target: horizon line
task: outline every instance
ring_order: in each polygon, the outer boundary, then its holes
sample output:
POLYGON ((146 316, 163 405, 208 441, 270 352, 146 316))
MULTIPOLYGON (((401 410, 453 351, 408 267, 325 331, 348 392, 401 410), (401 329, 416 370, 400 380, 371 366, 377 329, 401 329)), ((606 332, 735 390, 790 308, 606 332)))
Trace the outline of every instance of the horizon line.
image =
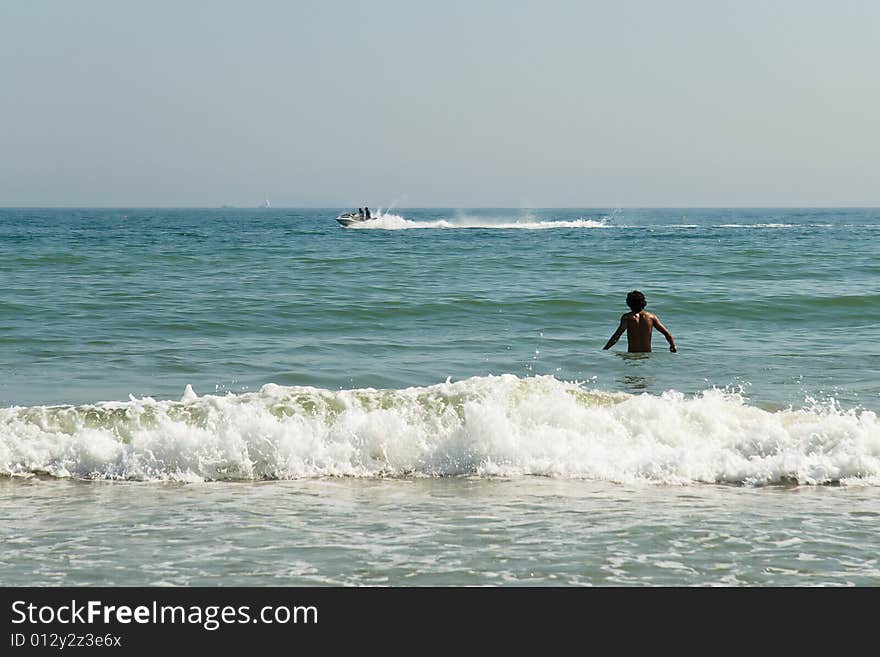
MULTIPOLYGON (((396 206, 383 208, 387 210, 420 210, 443 209, 459 210, 478 209, 532 210, 593 210, 616 209, 654 209, 658 210, 671 209, 807 209, 880 209, 880 205, 793 205, 789 204, 771 205, 644 205, 598 204, 600 205, 533 206, 475 205, 428 205, 396 206)), ((138 205, 41 204, 7 205, 0 203, 0 210, 19 209, 121 209, 208 210, 232 209, 237 210, 288 210, 299 209, 320 210, 325 209, 330 210, 347 209, 351 207, 347 205, 280 205, 267 207, 258 205, 138 205)), ((383 209, 382 205, 375 205, 376 209, 383 209)))

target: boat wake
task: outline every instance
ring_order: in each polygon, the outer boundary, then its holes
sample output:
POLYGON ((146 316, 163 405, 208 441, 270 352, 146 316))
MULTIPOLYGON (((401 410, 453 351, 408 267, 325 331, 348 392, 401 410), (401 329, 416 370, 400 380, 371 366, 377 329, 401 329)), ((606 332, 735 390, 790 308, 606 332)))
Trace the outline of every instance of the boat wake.
POLYGON ((369 220, 347 222, 346 227, 361 230, 399 230, 422 229, 516 229, 528 230, 594 228, 610 228, 607 217, 596 219, 581 218, 574 220, 540 220, 526 216, 517 218, 505 217, 491 217, 462 215, 431 220, 411 220, 389 212, 384 213, 380 211, 369 220))

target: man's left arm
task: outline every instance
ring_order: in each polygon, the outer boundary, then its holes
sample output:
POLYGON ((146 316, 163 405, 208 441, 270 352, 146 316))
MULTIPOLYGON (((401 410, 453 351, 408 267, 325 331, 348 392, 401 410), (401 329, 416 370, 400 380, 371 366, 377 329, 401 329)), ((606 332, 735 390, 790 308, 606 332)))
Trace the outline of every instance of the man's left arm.
POLYGON ((603 350, 607 350, 615 344, 626 329, 626 322, 622 317, 619 327, 611 337, 603 348, 603 350))

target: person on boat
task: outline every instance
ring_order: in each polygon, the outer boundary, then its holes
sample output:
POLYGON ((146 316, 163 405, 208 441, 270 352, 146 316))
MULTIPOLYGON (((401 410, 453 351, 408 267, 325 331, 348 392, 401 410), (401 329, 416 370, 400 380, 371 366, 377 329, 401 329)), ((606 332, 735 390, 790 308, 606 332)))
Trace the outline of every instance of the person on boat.
POLYGON ((605 345, 603 349, 607 350, 615 344, 625 330, 627 332, 628 352, 651 352, 651 341, 652 329, 656 328, 666 339, 669 344, 669 350, 674 353, 678 351, 672 335, 654 314, 644 310, 647 304, 646 296, 638 290, 633 290, 626 296, 626 303, 632 311, 621 316, 619 327, 605 345))
POLYGON ((371 215, 370 211, 368 207, 365 207, 364 210, 364 218, 368 220, 372 218, 371 215))
POLYGON ((358 215, 359 219, 364 219, 364 209, 359 207, 358 211, 358 215))

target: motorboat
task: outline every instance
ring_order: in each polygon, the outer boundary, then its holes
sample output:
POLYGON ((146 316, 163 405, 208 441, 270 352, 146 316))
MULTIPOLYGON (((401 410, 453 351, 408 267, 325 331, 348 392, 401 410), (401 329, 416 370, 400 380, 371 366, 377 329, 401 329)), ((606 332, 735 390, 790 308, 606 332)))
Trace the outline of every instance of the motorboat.
POLYGON ((347 227, 353 224, 368 221, 365 217, 355 213, 348 212, 340 215, 336 218, 337 222, 341 224, 343 227, 347 227))

